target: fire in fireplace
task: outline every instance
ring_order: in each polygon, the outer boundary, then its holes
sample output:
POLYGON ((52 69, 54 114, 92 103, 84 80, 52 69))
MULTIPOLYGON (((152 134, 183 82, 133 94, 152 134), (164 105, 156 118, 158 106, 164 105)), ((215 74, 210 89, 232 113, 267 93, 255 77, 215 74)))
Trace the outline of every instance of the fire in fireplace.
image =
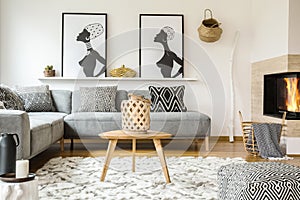
POLYGON ((299 78, 297 77, 293 77, 291 78, 284 78, 284 80, 286 84, 287 94, 286 103, 286 107, 287 111, 295 112, 299 112, 300 110, 300 97, 298 87, 299 78))
POLYGON ((299 92, 300 86, 300 72, 285 72, 287 73, 269 74, 264 76, 264 83, 263 110, 263 114, 269 116, 281 118, 284 111, 288 113, 286 119, 300 120, 300 90, 299 92))

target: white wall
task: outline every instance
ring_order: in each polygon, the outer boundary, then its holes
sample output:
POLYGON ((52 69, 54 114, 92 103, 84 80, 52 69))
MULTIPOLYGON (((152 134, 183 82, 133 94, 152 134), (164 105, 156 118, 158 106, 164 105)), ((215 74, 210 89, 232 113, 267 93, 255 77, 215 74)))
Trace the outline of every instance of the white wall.
POLYGON ((252 0, 252 30, 253 34, 252 37, 253 41, 252 50, 252 62, 255 62, 263 60, 288 54, 288 25, 289 1, 281 0, 252 0))
POLYGON ((289 29, 288 27, 289 32, 288 49, 289 54, 299 54, 300 52, 300 25, 299 21, 300 13, 300 1, 298 0, 289 0, 289 29))
MULTIPOLYGON (((189 108, 198 109, 212 117, 213 125, 213 135, 219 135, 218 130, 222 129, 222 135, 228 135, 226 126, 222 127, 223 123, 227 126, 230 104, 229 73, 231 54, 236 31, 241 32, 234 61, 234 79, 236 95, 235 113, 241 109, 246 117, 250 119, 250 57, 252 40, 251 15, 251 0, 191 0, 187 1, 175 0, 154 1, 150 0, 87 0, 83 1, 75 0, 1 0, 1 30, 0 34, 1 40, 0 81, 8 86, 41 84, 38 78, 42 76, 42 72, 45 65, 52 64, 59 72, 61 64, 61 12, 99 12, 108 14, 108 40, 112 40, 123 34, 137 30, 139 26, 139 13, 169 13, 184 14, 184 25, 186 45, 185 56, 191 60, 186 59, 185 68, 185 77, 199 77, 200 81, 184 83, 190 88, 186 99, 189 108), (197 29, 203 19, 203 12, 206 7, 213 10, 213 17, 222 23, 223 33, 221 39, 215 43, 205 43, 199 40, 197 29), (217 72, 221 77, 220 81, 225 90, 225 96, 212 100, 211 96, 219 91, 222 95, 222 87, 215 89, 210 86, 217 82, 218 77, 217 72), (206 52, 206 56, 198 62, 193 49, 206 52), (225 105, 225 111, 226 116, 221 118, 212 113, 223 112, 219 105, 225 105), (215 75, 206 75, 214 71, 215 75), (201 65, 209 62, 207 66, 201 65)), ((131 67, 138 67, 138 51, 120 57, 119 60, 112 60, 111 55, 119 49, 118 45, 108 45, 108 62, 115 67, 123 63, 131 67)), ((50 85, 52 89, 58 88, 74 89, 74 83, 65 81, 53 82, 42 82, 50 85)), ((140 87, 141 82, 119 82, 120 88, 135 88, 140 87)), ((240 135, 239 118, 235 118, 235 135, 240 135)), ((285 37, 286 33, 280 29, 282 35, 272 38, 277 41, 285 37)), ((279 9, 278 16, 274 16, 280 21, 285 20, 280 17, 283 9, 279 9)), ((75 83, 79 85, 91 85, 95 82, 75 83)), ((161 82, 155 84, 178 84, 175 82, 161 82)), ((270 49, 275 49, 283 46, 281 42, 270 49)), ((134 43, 138 45, 138 35, 137 33, 134 43)), ((280 3, 274 9, 284 6, 280 3)), ((111 82, 100 83, 96 84, 111 84, 111 82)), ((261 47, 255 44, 256 49, 261 47)), ((143 83, 144 86, 152 83, 143 83)), ((271 22, 267 17, 266 22, 271 22)))
MULTIPOLYGON (((2 53, 2 48, 0 48, 0 84, 2 82, 1 79, 2 74, 1 76, 2 73, 1 72, 1 65, 2 55, 1 51, 2 53)), ((2 44, 1 29, 1 25, 0 28, 0 44, 2 44)), ((2 24, 2 17, 3 19, 2 15, 2 11, 0 14, 0 24, 2 24)), ((0 1, 0 12, 2 9, 2 5, 3 1, 1 0, 0 1)))

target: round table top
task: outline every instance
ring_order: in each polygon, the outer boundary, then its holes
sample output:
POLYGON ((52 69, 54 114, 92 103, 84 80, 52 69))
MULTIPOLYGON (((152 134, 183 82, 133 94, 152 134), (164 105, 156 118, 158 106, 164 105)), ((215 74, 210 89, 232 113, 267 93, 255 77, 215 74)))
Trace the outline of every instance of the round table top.
POLYGON ((105 133, 100 133, 99 136, 104 139, 167 139, 172 137, 172 134, 158 131, 148 130, 147 133, 138 133, 120 130, 113 130, 115 131, 103 132, 105 133))

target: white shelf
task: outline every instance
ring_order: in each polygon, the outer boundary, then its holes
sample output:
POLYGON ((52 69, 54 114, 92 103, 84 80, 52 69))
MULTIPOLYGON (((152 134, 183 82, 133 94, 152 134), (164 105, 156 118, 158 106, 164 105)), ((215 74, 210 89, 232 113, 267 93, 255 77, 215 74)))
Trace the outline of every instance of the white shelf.
POLYGON ((82 78, 66 77, 42 77, 38 79, 41 81, 81 81, 196 81, 199 79, 195 78, 141 78, 137 77, 131 78, 125 78, 107 77, 103 78, 93 77, 82 78))

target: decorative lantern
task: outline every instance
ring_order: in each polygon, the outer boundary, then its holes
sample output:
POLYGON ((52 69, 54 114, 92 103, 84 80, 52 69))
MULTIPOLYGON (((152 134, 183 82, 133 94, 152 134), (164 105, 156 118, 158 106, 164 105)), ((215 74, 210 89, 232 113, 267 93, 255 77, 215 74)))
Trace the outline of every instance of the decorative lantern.
POLYGON ((128 94, 129 99, 127 100, 123 100, 121 105, 122 119, 122 127, 123 131, 130 133, 146 133, 150 128, 150 104, 151 104, 149 99, 146 99, 142 96, 133 95, 132 93, 128 94))

